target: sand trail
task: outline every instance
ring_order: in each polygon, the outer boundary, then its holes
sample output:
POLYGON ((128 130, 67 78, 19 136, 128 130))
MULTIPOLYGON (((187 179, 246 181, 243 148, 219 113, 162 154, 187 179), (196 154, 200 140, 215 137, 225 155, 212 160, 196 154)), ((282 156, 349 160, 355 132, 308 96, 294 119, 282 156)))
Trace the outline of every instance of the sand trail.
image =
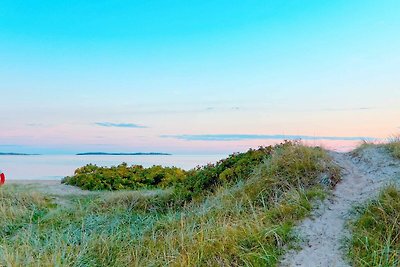
POLYGON ((330 197, 324 201, 320 207, 316 210, 311 218, 305 220, 297 227, 296 232, 303 241, 300 250, 293 250, 288 252, 281 263, 281 266, 301 266, 314 267, 312 266, 334 267, 351 266, 346 262, 342 247, 343 241, 348 235, 345 225, 349 218, 352 207, 356 204, 361 203, 375 196, 384 185, 393 182, 397 183, 400 178, 400 161, 393 159, 382 147, 373 147, 360 151, 356 154, 331 152, 330 153, 334 160, 342 169, 342 181, 338 184, 330 197))

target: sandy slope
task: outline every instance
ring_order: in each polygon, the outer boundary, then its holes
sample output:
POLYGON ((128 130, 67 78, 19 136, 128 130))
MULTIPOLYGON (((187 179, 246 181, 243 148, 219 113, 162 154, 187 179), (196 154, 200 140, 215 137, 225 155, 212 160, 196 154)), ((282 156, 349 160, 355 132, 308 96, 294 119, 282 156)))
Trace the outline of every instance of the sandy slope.
POLYGON ((364 201, 376 195, 381 187, 388 183, 400 181, 400 161, 394 159, 382 148, 371 147, 360 152, 356 155, 331 152, 331 154, 337 164, 343 168, 342 181, 336 187, 332 196, 323 203, 320 208, 315 211, 313 218, 307 219, 300 224, 297 229, 298 234, 303 241, 300 251, 289 251, 282 262, 280 266, 305 266, 309 267, 316 266, 349 266, 344 259, 341 248, 343 240, 348 234, 345 229, 345 224, 349 218, 349 214, 353 205, 364 201))
POLYGON ((85 195, 90 193, 89 191, 81 190, 80 188, 73 186, 61 184, 60 180, 9 180, 6 185, 22 185, 33 190, 52 195, 60 196, 77 195, 85 195))

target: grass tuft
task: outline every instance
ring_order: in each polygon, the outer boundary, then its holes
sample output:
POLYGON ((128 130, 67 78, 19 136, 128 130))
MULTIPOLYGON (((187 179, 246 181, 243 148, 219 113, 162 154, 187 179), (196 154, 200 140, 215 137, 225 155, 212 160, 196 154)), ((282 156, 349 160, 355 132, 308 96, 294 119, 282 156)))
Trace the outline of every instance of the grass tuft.
POLYGON ((400 136, 395 136, 389 139, 389 142, 386 146, 391 153, 394 157, 400 159, 400 136))
POLYGON ((392 156, 398 159, 400 159, 400 136, 392 136, 387 139, 387 142, 378 144, 366 141, 362 141, 359 146, 355 148, 352 152, 353 155, 358 156, 359 156, 362 151, 368 148, 375 147, 382 147, 386 149, 392 156))
POLYGON ((368 203, 363 207, 359 207, 359 216, 351 224, 352 237, 350 241, 349 256, 355 266, 400 266, 400 189, 392 185, 382 190, 377 200, 372 201, 368 203))

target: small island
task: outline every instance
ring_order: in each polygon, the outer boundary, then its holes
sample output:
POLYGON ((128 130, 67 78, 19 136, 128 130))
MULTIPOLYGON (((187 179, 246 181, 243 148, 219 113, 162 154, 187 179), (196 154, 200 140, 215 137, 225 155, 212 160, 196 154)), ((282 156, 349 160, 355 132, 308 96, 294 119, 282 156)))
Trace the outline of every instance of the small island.
POLYGON ((154 155, 158 156, 173 155, 168 153, 152 152, 143 152, 125 153, 116 153, 98 152, 86 152, 84 153, 78 153, 75 155, 82 156, 90 155, 109 156, 143 156, 154 155))
POLYGON ((30 156, 39 155, 41 154, 36 154, 20 153, 12 153, 4 152, 0 152, 0 156, 30 156))

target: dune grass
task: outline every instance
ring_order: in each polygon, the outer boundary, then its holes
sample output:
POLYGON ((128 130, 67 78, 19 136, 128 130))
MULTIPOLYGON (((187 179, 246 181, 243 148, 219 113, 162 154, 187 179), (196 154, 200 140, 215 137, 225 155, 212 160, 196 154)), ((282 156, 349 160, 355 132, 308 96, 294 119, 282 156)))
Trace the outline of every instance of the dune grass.
POLYGON ((352 154, 357 155, 363 150, 372 147, 382 147, 388 151, 392 156, 398 159, 400 159, 400 136, 391 136, 393 137, 389 137, 385 143, 381 143, 377 144, 367 141, 362 141, 352 152, 352 154))
POLYGON ((355 266, 400 266, 400 189, 395 186, 389 186, 382 190, 377 199, 368 203, 364 206, 358 208, 359 215, 351 224, 350 228, 352 232, 352 235, 349 246, 349 256, 355 266))
POLYGON ((0 189, 1 211, 9 225, 19 225, 12 231, 4 230, 0 231, 0 265, 11 266, 275 266, 287 246, 293 246, 295 239, 291 231, 296 222, 309 215, 315 200, 324 198, 327 189, 339 180, 339 170, 334 165, 323 149, 306 147, 296 143, 291 143, 284 146, 278 146, 254 169, 249 177, 232 183, 214 185, 213 190, 181 206, 174 205, 176 195, 172 189, 164 189, 141 191, 127 191, 107 192, 72 198, 67 206, 55 206, 44 196, 33 193, 24 193, 23 189, 4 187, 0 189))
POLYGON ((364 140, 360 142, 356 148, 351 151, 351 154, 356 155, 358 155, 365 149, 373 147, 377 147, 378 145, 369 141, 364 140))
POLYGON ((396 136, 391 138, 388 144, 386 146, 391 153, 394 157, 400 159, 400 136, 396 136))

